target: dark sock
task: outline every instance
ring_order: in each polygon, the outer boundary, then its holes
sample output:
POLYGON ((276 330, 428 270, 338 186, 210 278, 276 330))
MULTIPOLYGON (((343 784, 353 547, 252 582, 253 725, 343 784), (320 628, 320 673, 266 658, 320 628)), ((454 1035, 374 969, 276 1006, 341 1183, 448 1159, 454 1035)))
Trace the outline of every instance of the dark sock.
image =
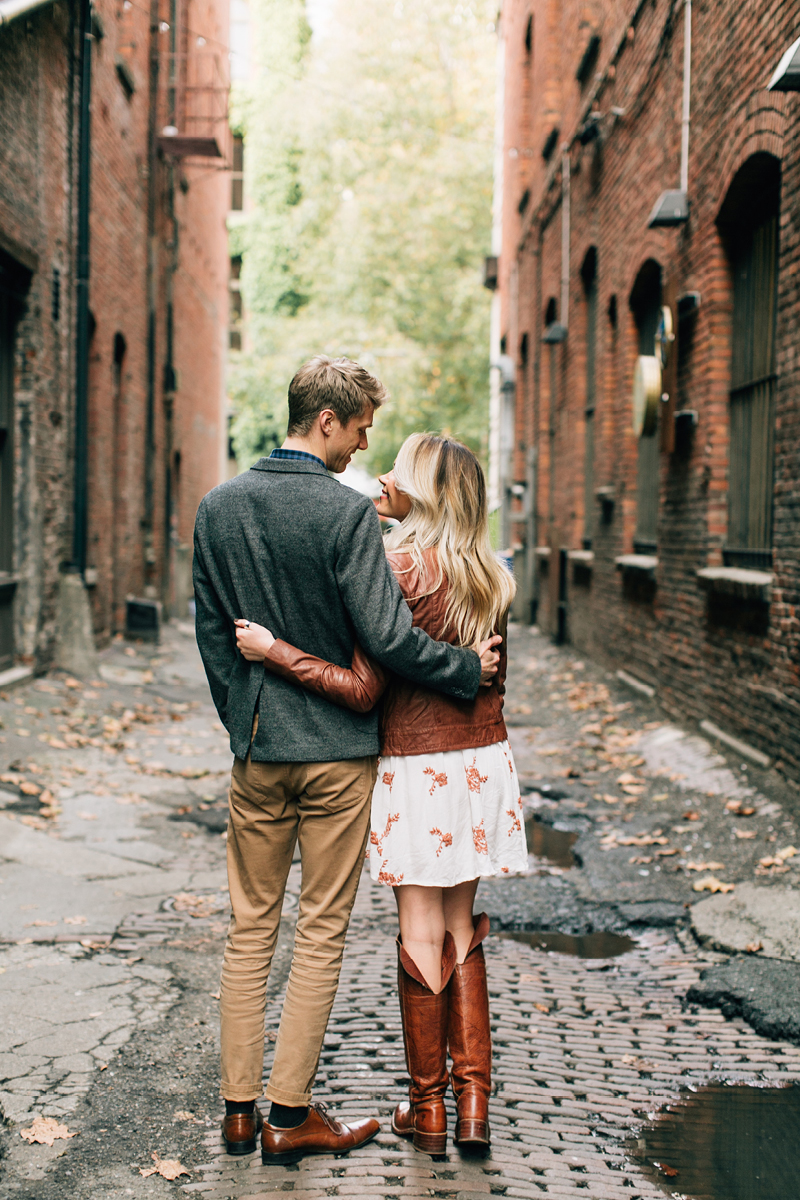
POLYGON ((301 1125, 307 1118, 309 1111, 309 1106, 295 1107, 272 1102, 268 1118, 268 1122, 272 1127, 287 1129, 295 1128, 301 1125))
POLYGON ((225 1100, 225 1110, 226 1116, 242 1114, 250 1115, 254 1112, 255 1100, 240 1102, 225 1100))

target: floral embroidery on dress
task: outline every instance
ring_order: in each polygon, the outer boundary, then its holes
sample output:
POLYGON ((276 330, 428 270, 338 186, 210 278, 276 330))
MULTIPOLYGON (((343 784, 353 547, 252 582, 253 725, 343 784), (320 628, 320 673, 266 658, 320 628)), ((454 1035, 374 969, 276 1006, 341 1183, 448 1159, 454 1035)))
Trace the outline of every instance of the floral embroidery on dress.
POLYGON ((473 759, 473 764, 465 769, 468 790, 479 793, 481 789, 481 785, 488 781, 488 776, 482 776, 476 766, 476 757, 474 754, 473 759))
POLYGON ((484 828, 484 821, 481 819, 480 825, 472 827, 472 831, 474 846, 478 854, 484 854, 488 855, 488 847, 486 835, 484 828))
POLYGON ((443 787, 447 785, 448 781, 446 773, 436 773, 433 767, 426 767, 423 772, 424 775, 430 775, 432 779, 431 785, 429 791, 429 795, 433 795, 436 786, 443 787))
POLYGON ((508 831, 508 836, 511 837, 516 832, 521 831, 521 823, 517 814, 512 810, 506 810, 506 814, 511 817, 512 823, 511 827, 508 831))
POLYGON ((388 860, 383 860, 378 876, 378 882, 393 886, 398 886, 402 881, 404 876, 402 872, 398 875, 393 875, 385 870, 388 860))
POLYGON ((382 783, 389 788, 390 793, 391 795, 393 780, 394 782, 395 772, 387 772, 389 771, 383 773, 382 779, 382 783))
POLYGON ((511 759, 503 748, 503 754, 506 760, 511 775, 513 776, 514 772, 514 767, 513 763, 511 759))
POLYGON ((380 855, 383 856, 383 840, 387 838, 391 830, 392 825, 399 820, 399 812, 394 814, 389 814, 387 820, 383 833, 379 836, 372 830, 370 834, 370 844, 376 846, 380 855))
POLYGON ((444 848, 452 846, 453 840, 453 835, 450 833, 443 833, 438 828, 434 828, 429 831, 431 835, 440 838, 440 844, 436 851, 436 857, 438 858, 444 848))
POLYGON ((509 868, 506 866, 502 866, 500 869, 502 874, 503 873, 505 874, 509 873, 509 868))

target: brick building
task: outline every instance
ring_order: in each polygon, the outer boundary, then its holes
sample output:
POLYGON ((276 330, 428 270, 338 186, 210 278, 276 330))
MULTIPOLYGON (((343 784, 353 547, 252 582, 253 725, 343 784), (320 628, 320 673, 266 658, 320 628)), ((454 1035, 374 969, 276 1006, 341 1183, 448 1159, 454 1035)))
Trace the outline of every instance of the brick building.
POLYGON ((229 203, 230 134, 227 123, 228 0, 104 0, 30 4, 27 0, 0 0, 0 595, 0 670, 20 664, 39 669, 52 663, 59 637, 59 580, 66 569, 85 579, 95 636, 100 644, 125 626, 128 596, 160 600, 169 611, 184 612, 190 593, 190 537, 197 503, 225 475, 227 451, 224 380, 227 345, 227 214, 229 203), (88 293, 81 350, 81 216, 88 217, 88 293), (90 61, 90 106, 84 83, 90 61))
POLYGON ((709 723, 783 765, 788 776, 800 780, 800 362, 796 344, 800 301, 800 97, 766 89, 774 68, 800 30, 799 0, 722 0, 715 4, 659 0, 504 0, 501 19, 502 76, 494 254, 488 284, 497 275, 493 329, 495 470, 521 585, 517 614, 620 670, 685 720, 709 723))

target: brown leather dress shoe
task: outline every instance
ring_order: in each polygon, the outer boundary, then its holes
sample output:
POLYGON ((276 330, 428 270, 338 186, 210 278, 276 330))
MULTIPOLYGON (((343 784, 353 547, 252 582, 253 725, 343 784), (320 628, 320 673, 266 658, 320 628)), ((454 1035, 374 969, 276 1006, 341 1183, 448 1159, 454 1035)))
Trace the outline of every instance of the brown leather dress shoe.
POLYGON ((296 1128, 285 1129, 272 1126, 264 1121, 261 1138, 262 1163, 281 1165, 293 1163, 308 1155, 330 1154, 337 1158, 347 1154, 353 1149, 369 1142, 376 1136, 380 1129, 378 1121, 372 1118, 363 1118, 347 1124, 338 1121, 329 1116, 325 1105, 321 1103, 311 1103, 307 1119, 296 1128))
POLYGON ((226 1115, 222 1127, 222 1135, 225 1142, 228 1154, 236 1156, 253 1153, 256 1149, 256 1139, 263 1125, 263 1116, 256 1104, 253 1114, 238 1114, 226 1115))

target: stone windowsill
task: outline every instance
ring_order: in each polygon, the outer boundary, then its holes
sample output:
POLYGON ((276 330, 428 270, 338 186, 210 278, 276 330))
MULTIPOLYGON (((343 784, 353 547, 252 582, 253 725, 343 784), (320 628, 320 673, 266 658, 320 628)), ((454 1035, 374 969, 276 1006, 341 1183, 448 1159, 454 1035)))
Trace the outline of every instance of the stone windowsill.
POLYGON ((704 590, 718 594, 730 595, 738 598, 766 602, 770 601, 773 576, 772 572, 733 567, 708 567, 697 571, 698 586, 704 590))
POLYGON ((656 556, 636 554, 629 554, 615 557, 616 568, 624 572, 634 572, 654 579, 659 560, 656 556))
POLYGON ((590 550, 574 550, 568 552, 568 560, 580 566, 587 567, 591 567, 594 561, 594 552, 590 550))
POLYGON ((551 548, 548 546, 538 546, 535 550, 536 558, 542 561, 548 561, 551 555, 551 548))

